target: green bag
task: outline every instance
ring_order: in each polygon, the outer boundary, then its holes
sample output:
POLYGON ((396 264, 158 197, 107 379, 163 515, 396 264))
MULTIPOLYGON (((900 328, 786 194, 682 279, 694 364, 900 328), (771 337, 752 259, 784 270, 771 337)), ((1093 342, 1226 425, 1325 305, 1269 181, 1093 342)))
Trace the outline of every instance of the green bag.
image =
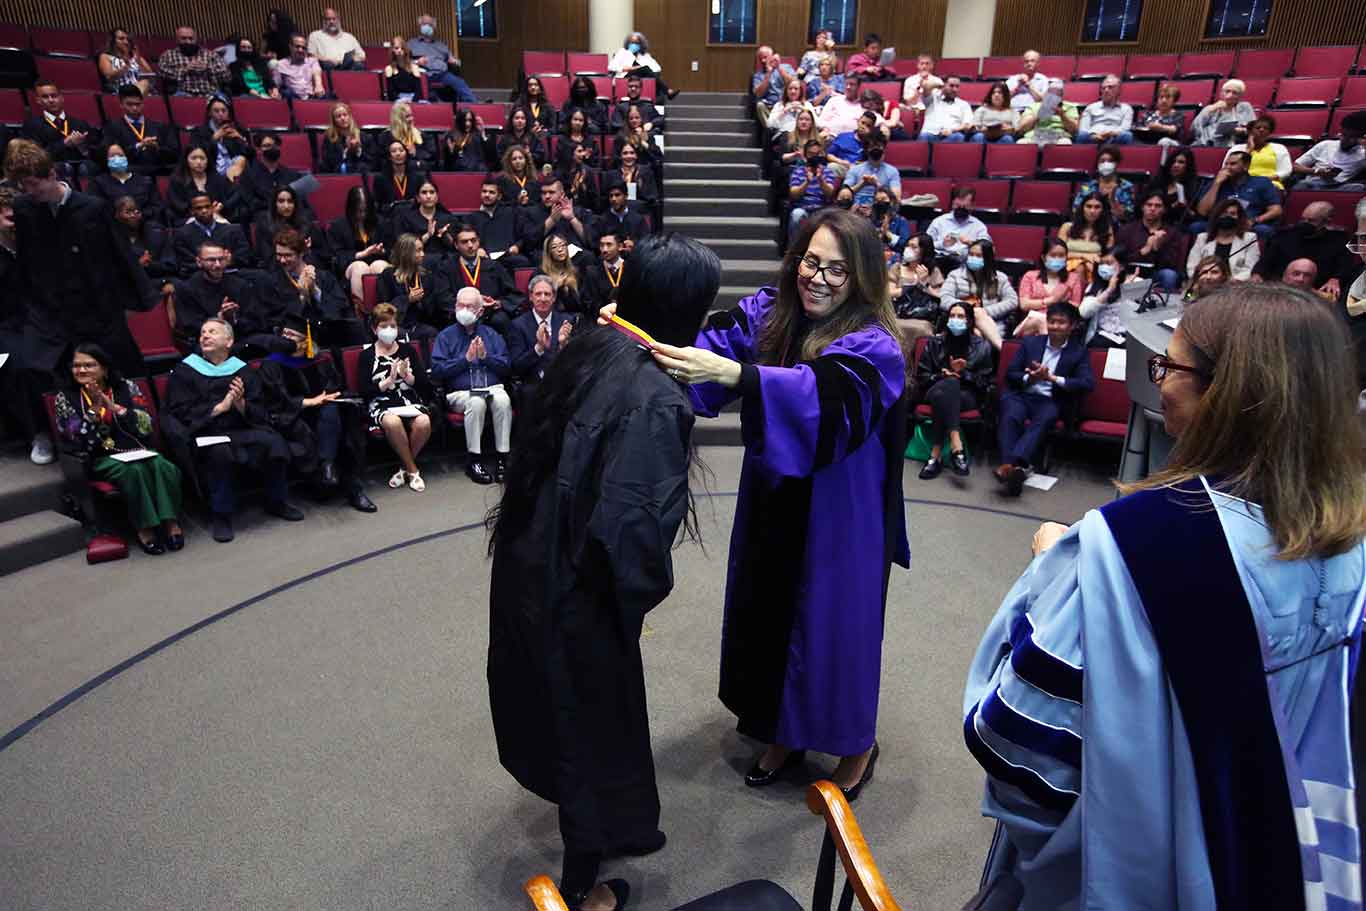
MULTIPOLYGON (((932 449, 932 442, 929 436, 929 429, 931 422, 927 419, 916 421, 913 432, 905 450, 904 457, 909 460, 924 462, 929 460, 932 449)), ((963 445, 964 453, 971 456, 964 438, 963 445)))

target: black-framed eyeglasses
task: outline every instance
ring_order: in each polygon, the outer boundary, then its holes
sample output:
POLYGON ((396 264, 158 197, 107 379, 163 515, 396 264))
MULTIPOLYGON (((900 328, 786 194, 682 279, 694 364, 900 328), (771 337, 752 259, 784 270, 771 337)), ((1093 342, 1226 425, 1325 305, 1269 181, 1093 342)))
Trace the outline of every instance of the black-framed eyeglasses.
POLYGON ((841 288, 847 281, 850 273, 848 268, 844 263, 836 262, 821 266, 820 261, 813 256, 807 255, 798 262, 798 271, 801 276, 808 279, 814 278, 817 274, 821 274, 828 285, 832 288, 841 288))
POLYGON ((1166 356, 1161 354, 1151 356, 1148 362, 1148 370, 1150 381, 1156 384, 1161 382, 1171 370, 1190 372, 1200 377, 1208 382, 1212 377, 1208 372, 1197 367, 1178 363, 1171 360, 1166 356))

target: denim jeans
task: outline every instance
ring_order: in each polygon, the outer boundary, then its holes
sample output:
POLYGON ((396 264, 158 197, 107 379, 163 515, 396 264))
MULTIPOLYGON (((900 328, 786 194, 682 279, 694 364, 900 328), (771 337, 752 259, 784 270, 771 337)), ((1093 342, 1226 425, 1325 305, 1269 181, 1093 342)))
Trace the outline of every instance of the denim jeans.
POLYGON ((979 131, 971 135, 971 142, 982 143, 992 142, 1000 144, 1014 144, 1016 140, 1013 135, 1005 134, 995 140, 988 140, 985 132, 979 131))
POLYGON ((919 136, 919 140, 934 143, 940 142, 959 143, 966 141, 962 132, 953 132, 946 136, 942 136, 922 131, 919 136))
POLYGON ((448 71, 444 71, 437 73, 427 73, 428 85, 434 87, 438 86, 447 88, 454 92, 458 101, 464 103, 475 103, 479 101, 466 82, 460 77, 448 71))
POLYGON ((1080 131, 1076 135, 1075 142, 1079 144, 1101 142, 1105 144, 1124 145, 1131 144, 1133 140, 1132 133, 1127 131, 1116 134, 1105 140, 1098 140, 1094 138, 1090 132, 1080 131))

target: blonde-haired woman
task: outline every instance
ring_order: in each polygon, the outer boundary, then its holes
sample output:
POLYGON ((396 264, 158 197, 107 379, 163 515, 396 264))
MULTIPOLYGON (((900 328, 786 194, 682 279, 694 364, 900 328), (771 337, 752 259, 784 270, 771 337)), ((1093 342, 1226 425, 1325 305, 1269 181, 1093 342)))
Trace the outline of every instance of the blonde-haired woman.
POLYGON ((1349 330, 1312 294, 1274 284, 1243 284, 1188 305, 1165 353, 1149 359, 1149 375, 1160 391, 1165 426, 1176 442, 1165 470, 1121 489, 1129 495, 1089 512, 1071 529, 1048 522, 1033 535, 1034 559, 992 620, 972 665, 964 699, 966 744, 987 773, 984 812, 999 821, 988 884, 1013 878, 1023 894, 1020 907, 1141 907, 1160 896, 1163 907, 1355 907, 1360 893, 1348 709, 1366 589, 1366 444, 1355 412, 1358 386, 1349 330))
POLYGON ((566 313, 588 313, 590 302, 585 299, 586 286, 580 273, 570 256, 568 244, 563 237, 552 233, 543 243, 543 252, 539 270, 549 278, 556 288, 556 308, 566 313))
POLYGON ((799 79, 793 78, 786 82, 783 93, 782 100, 771 109, 767 124, 768 128, 780 134, 790 133, 794 128, 797 115, 803 110, 812 110, 806 99, 805 85, 799 79))
POLYGON ((350 106, 345 102, 337 102, 331 106, 329 114, 329 125, 322 135, 319 153, 319 168, 322 173, 367 173, 374 169, 375 148, 372 141, 359 129, 350 106))
POLYGON ((427 138, 415 126, 411 103, 405 101, 396 101, 391 108, 388 129, 380 136, 380 149, 387 149, 392 142, 400 142, 406 149, 409 161, 424 171, 431 170, 436 154, 436 142, 427 138))

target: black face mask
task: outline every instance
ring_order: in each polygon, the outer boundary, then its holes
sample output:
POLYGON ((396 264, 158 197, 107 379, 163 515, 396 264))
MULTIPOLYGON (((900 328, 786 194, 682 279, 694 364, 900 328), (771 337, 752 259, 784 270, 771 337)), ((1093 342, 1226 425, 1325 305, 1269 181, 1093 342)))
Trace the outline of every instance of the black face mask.
POLYGON ((1216 229, 1221 230, 1230 230, 1236 227, 1238 219, 1231 215, 1222 215, 1214 221, 1216 229))
POLYGON ((836 205, 841 208, 846 209, 851 209, 853 205, 853 198, 845 198, 843 199, 837 200, 836 205))
POLYGON ((199 51, 199 46, 195 43, 183 43, 177 45, 182 54, 188 57, 193 57, 197 55, 199 51))
POLYGON ((823 167, 828 163, 828 158, 824 155, 817 155, 807 158, 807 164, 812 167, 823 167))
POLYGON ((884 155, 884 148, 875 146, 867 149, 867 158, 872 161, 881 161, 884 155))
POLYGON ((268 162, 274 163, 279 161, 281 156, 281 150, 277 147, 271 147, 262 150, 261 153, 263 158, 268 162))
POLYGON ((878 201, 873 204, 872 209, 873 215, 879 219, 886 216, 890 209, 890 202, 878 201))

